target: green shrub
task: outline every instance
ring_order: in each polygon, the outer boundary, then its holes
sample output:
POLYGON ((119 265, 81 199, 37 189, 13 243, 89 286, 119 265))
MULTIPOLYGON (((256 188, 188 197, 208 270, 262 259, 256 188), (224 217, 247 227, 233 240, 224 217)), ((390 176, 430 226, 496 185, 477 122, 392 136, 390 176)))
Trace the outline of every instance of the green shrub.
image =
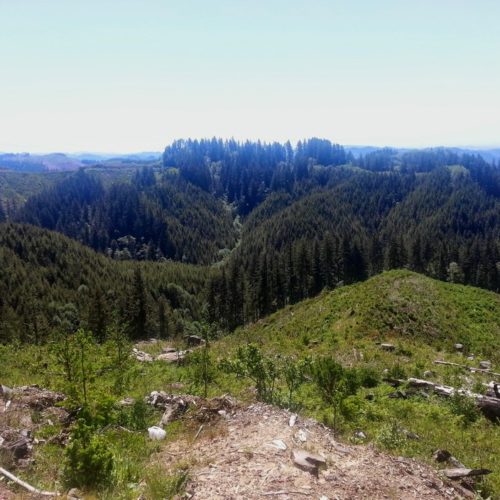
POLYGON ((275 391, 279 375, 278 360, 265 357, 260 350, 255 344, 249 344, 238 348, 235 360, 223 360, 219 365, 222 370, 227 372, 236 374, 237 376, 249 378, 255 385, 257 392, 257 397, 262 401, 269 402, 273 402, 275 398, 275 391))
POLYGON ((402 433, 397 421, 393 420, 390 423, 382 426, 376 438, 376 441, 386 448, 391 450, 398 449, 402 448, 406 441, 405 437, 402 433))
POLYGON ((65 483, 69 487, 75 487, 98 490, 112 483, 113 464, 113 456, 100 436, 92 433, 92 427, 88 426, 83 419, 80 419, 72 431, 70 443, 65 450, 65 461, 63 474, 65 483))
POLYGON ((153 412, 151 407, 146 404, 142 399, 137 399, 130 407, 121 407, 117 418, 118 424, 132 430, 141 431, 146 430, 149 425, 150 418, 153 412))
POLYGON ((204 347, 190 354, 188 358, 189 366, 189 372, 188 377, 196 388, 201 388, 203 391, 203 395, 206 399, 208 395, 208 386, 217 380, 217 366, 208 347, 208 342, 206 342, 204 347))
POLYGON ((407 377, 406 370, 402 367, 400 363, 395 363, 388 371, 387 375, 389 378, 400 379, 406 379, 407 377))
POLYGON ((318 389, 323 400, 327 405, 331 405, 333 409, 333 425, 336 429, 338 425, 338 417, 344 401, 347 396, 355 394, 360 385, 359 382, 359 377, 356 369, 346 369, 334 359, 330 357, 317 359, 312 366, 312 375, 318 389))
POLYGON ((480 416, 480 412, 475 403, 474 399, 455 391, 455 393, 449 398, 448 403, 453 414, 461 417, 462 425, 467 426, 477 421, 480 416))
POLYGON ((363 387, 368 388, 373 388, 380 384, 380 375, 375 369, 367 367, 362 367, 357 369, 358 375, 359 384, 363 387))

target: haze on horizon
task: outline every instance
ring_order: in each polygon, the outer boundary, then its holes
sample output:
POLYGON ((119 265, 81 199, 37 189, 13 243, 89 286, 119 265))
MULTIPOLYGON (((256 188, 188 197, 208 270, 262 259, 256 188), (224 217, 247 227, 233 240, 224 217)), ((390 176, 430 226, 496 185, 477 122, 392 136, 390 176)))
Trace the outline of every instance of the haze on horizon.
POLYGON ((61 0, 26 0, 22 2, 0 1, 0 15, 3 21, 0 38, 0 151, 65 152, 85 151, 116 152, 158 151, 175 138, 212 136, 285 141, 318 135, 343 144, 410 147, 439 146, 500 146, 500 29, 500 2, 493 0, 444 0, 436 1, 371 0, 271 0, 265 1, 139 0, 69 2, 61 0))

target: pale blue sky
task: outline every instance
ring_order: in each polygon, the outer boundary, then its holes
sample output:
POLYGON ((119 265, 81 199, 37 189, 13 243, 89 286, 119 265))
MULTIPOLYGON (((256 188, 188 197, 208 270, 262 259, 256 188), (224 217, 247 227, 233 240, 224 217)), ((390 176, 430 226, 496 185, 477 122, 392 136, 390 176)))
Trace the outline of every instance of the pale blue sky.
POLYGON ((327 137, 339 143, 408 146, 453 145, 500 145, 500 0, 204 0, 0 0, 0 151, 123 151, 160 150, 174 138, 215 136, 272 140, 298 139, 311 136, 327 137))

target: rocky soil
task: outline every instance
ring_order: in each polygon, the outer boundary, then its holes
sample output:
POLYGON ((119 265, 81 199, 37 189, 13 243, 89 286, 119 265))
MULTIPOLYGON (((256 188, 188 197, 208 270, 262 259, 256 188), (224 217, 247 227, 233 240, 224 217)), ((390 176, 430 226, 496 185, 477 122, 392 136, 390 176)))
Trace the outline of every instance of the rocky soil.
MULTIPOLYGON (((475 496, 459 482, 448 480, 437 470, 411 459, 391 456, 380 452, 368 445, 344 445, 336 440, 332 431, 314 420, 306 419, 276 407, 259 403, 244 407, 229 397, 214 398, 209 400, 188 395, 182 396, 154 391, 147 399, 148 403, 160 410, 158 426, 168 429, 165 425, 174 420, 183 419, 191 432, 182 433, 181 438, 163 441, 160 452, 151 458, 163 467, 166 474, 171 474, 180 468, 188 468, 189 478, 184 498, 205 500, 254 499, 276 498, 281 500, 303 498, 323 500, 373 499, 456 499, 475 496)), ((64 400, 63 395, 32 386, 10 389, 2 386, 0 394, 0 450, 3 450, 1 466, 13 471, 29 465, 36 440, 32 437, 38 426, 53 422, 65 423, 72 419, 67 412, 56 404, 64 400)), ((0 474, 0 500, 15 498, 37 498, 24 493, 13 494, 11 485, 0 474)))
MULTIPOLYGON (((162 451, 160 459, 167 469, 176 467, 179 462, 190 464, 187 497, 195 499, 256 499, 275 498, 284 499, 306 498, 326 500, 369 499, 455 499, 473 496, 470 492, 442 477, 439 472, 414 460, 391 456, 379 452, 370 446, 346 446, 336 441, 331 430, 315 421, 298 417, 286 411, 265 404, 255 404, 245 408, 219 409, 220 420, 201 423, 195 440, 183 440, 172 442, 162 451), (325 464, 317 463, 317 467, 305 468, 294 462, 299 450, 315 457, 324 460, 325 464)), ((206 413, 201 404, 200 411, 206 413)))

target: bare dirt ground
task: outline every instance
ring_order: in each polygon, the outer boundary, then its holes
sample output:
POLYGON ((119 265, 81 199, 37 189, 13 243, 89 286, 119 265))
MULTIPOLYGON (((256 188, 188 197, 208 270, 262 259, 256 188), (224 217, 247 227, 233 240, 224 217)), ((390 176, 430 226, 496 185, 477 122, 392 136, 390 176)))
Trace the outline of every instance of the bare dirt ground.
POLYGON ((255 404, 248 407, 222 411, 222 416, 218 421, 205 423, 194 442, 181 440, 170 443, 160 454, 160 460, 168 468, 175 468, 176 464, 184 462, 190 465, 189 480, 187 487, 188 498, 197 499, 261 499, 272 498, 287 499, 306 498, 326 500, 371 499, 454 499, 469 497, 471 493, 445 480, 432 468, 410 459, 394 457, 379 452, 369 446, 344 446, 335 441, 332 431, 315 421, 298 418, 293 426, 289 426, 292 413, 262 404, 255 404), (320 469, 317 475, 301 470, 293 463, 292 451, 301 449, 318 454, 326 459, 326 468, 320 469))
MULTIPOLYGON (((181 468, 188 468, 189 478, 184 498, 205 500, 258 499, 276 498, 280 500, 306 498, 321 500, 382 499, 457 499, 475 496, 455 483, 443 479, 437 471, 414 460, 386 455, 367 445, 343 445, 335 440, 332 431, 316 421, 295 416, 286 410, 259 403, 243 407, 229 397, 207 399, 191 396, 177 396, 153 392, 148 399, 149 403, 165 412, 162 418, 167 421, 185 419, 190 432, 182 433, 182 437, 163 444, 159 453, 153 459, 165 467, 165 475, 181 468), (318 455, 327 464, 310 473, 294 465, 293 452, 298 450, 318 455)), ((21 468, 24 460, 30 460, 32 446, 36 444, 30 434, 38 426, 30 419, 35 409, 39 414, 37 420, 44 421, 48 418, 61 421, 67 417, 66 412, 54 404, 65 396, 32 386, 15 389, 0 399, 0 427, 3 443, 19 453, 20 458, 11 462, 21 468), (26 439, 18 432, 29 429, 26 439)), ((0 500, 16 498, 33 499, 38 497, 19 490, 14 494, 4 477, 0 482, 0 500)))
MULTIPOLYGON (((10 388, 0 385, 0 466, 12 473, 16 474, 18 470, 27 469, 33 462, 33 450, 35 446, 46 441, 34 438, 34 433, 44 425, 60 424, 68 420, 68 412, 56 405, 65 399, 64 395, 41 388, 35 385, 10 388)), ((0 474, 0 500, 21 499, 27 499, 34 500, 42 497, 23 491, 14 494, 10 489, 21 489, 14 486, 7 478, 0 474)), ((65 434, 61 433, 53 438, 64 441, 65 434)))
POLYGON ((13 493, 0 483, 0 500, 9 500, 14 498, 14 497, 13 493))

